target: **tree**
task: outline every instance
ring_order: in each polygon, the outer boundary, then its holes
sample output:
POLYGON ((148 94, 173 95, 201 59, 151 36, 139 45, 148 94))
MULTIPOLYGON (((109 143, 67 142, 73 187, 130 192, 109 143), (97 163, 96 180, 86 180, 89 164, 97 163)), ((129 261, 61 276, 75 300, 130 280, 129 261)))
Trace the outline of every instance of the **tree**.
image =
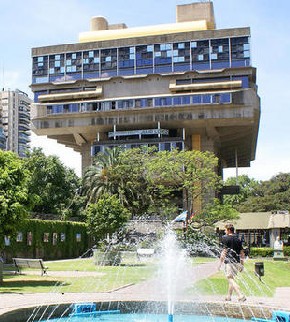
POLYGON ((140 148, 128 149, 123 151, 119 149, 116 148, 112 149, 106 149, 104 153, 98 154, 95 158, 92 166, 88 167, 85 172, 83 182, 83 194, 87 195, 87 205, 94 203, 105 194, 115 194, 123 205, 134 215, 146 212, 151 202, 150 197, 147 192, 147 183, 145 178, 146 166, 146 160, 148 156, 148 150, 138 149, 140 148))
POLYGON ((87 219, 88 229, 92 236, 94 236, 97 242, 104 240, 107 236, 107 235, 111 236, 121 228, 128 221, 130 214, 128 210, 121 204, 117 196, 113 195, 104 194, 95 204, 89 204, 85 211, 87 219))
POLYGON ((255 193, 249 196, 244 202, 240 203, 237 209, 241 212, 259 212, 281 210, 290 210, 290 173, 280 173, 269 180, 260 182, 260 183, 255 190, 255 193))
POLYGON ((87 170, 84 182, 84 192, 90 195, 89 202, 96 201, 104 192, 117 195, 120 201, 133 215, 156 214, 162 215, 166 217, 170 216, 177 211, 176 196, 185 196, 185 207, 192 212, 194 201, 199 198, 204 198, 212 195, 219 185, 220 179, 216 173, 217 159, 212 153, 195 151, 166 151, 158 152, 153 148, 136 148, 123 151, 116 154, 114 159, 111 158, 111 153, 107 151, 96 158, 94 166, 87 170), (110 162, 106 160, 109 158, 110 162))
POLYGON ((107 148, 104 153, 98 153, 95 157, 91 166, 85 169, 82 185, 83 189, 82 194, 86 196, 86 204, 94 203, 103 195, 108 193, 113 194, 117 192, 119 186, 114 180, 110 174, 110 171, 112 167, 116 166, 120 153, 121 149, 115 148, 111 149, 107 148))
POLYGON ((240 204, 244 203, 249 197, 254 197, 258 195, 258 193, 260 182, 254 179, 249 177, 246 175, 240 175, 242 176, 228 178, 225 182, 225 185, 237 185, 241 188, 239 194, 231 195, 224 195, 223 199, 223 203, 229 205, 230 205, 235 208, 238 209, 240 204))
POLYGON ((198 212, 193 218, 191 224, 192 228, 199 229, 203 227, 213 227, 215 223, 219 222, 220 221, 232 221, 239 218, 239 212, 233 208, 232 207, 231 205, 227 204, 221 204, 218 199, 213 199, 211 203, 210 201, 199 214, 198 212))
POLYGON ((0 237, 0 245, 1 247, 4 239, 2 235, 13 235, 17 231, 17 227, 27 216, 31 204, 31 200, 28 191, 27 184, 30 174, 26 168, 24 162, 13 153, 0 150, 0 237))
POLYGON ((34 148, 32 151, 28 153, 25 163, 26 168, 30 171, 31 175, 28 187, 31 195, 35 196, 35 204, 32 210, 37 213, 52 214, 56 214, 61 216, 64 211, 68 217, 76 214, 74 212, 79 211, 81 200, 76 200, 78 196, 78 192, 81 186, 80 180, 72 169, 70 169, 64 166, 57 156, 45 156, 41 148, 34 148))
POLYGON ((148 189, 148 183, 146 175, 148 162, 154 149, 138 148, 123 150, 119 155, 118 162, 111 168, 109 172, 111 179, 115 181, 115 186, 118 185, 118 189, 116 191, 122 204, 130 211, 132 215, 142 215, 148 212, 148 209, 152 203, 152 197, 148 189))
POLYGON ((159 194, 159 198, 170 199, 173 192, 183 192, 185 207, 191 214, 194 210, 194 202, 200 198, 206 203, 208 199, 212 199, 212 196, 220 184, 220 178, 215 172, 218 160, 211 152, 189 151, 181 151, 176 150, 172 151, 162 151, 152 155, 147 164, 147 178, 152 191, 158 191, 159 194))

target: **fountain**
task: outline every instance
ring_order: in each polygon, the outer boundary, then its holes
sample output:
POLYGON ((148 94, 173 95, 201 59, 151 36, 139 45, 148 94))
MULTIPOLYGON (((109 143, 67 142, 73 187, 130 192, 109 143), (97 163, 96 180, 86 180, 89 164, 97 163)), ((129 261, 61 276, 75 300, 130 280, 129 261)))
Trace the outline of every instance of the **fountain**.
MULTIPOLYGON (((276 320, 268 320, 270 309, 264 311, 263 307, 254 308, 247 304, 221 303, 217 303, 213 301, 198 303, 199 296, 198 294, 193 298, 187 299, 184 293, 186 286, 185 279, 192 279, 194 276, 194 271, 187 255, 187 250, 181 248, 175 234, 169 227, 166 231, 165 235, 160 244, 157 257, 160 259, 160 263, 157 275, 153 282, 154 287, 150 291, 159 292, 160 298, 156 297, 148 298, 144 297, 138 300, 138 295, 136 292, 136 300, 129 300, 122 297, 124 293, 118 293, 119 296, 112 297, 103 301, 92 301, 93 296, 85 300, 85 296, 79 296, 83 301, 76 301, 72 304, 67 302, 62 304, 51 306, 38 307, 29 313, 29 317, 24 320, 24 313, 22 320, 0 318, 0 322, 21 321, 32 322, 36 321, 49 322, 74 322, 101 321, 152 322, 200 322, 205 321, 226 322, 235 322, 248 321, 253 316, 253 321, 282 321, 289 322, 289 320, 280 320, 276 319, 278 312, 274 312, 276 320)), ((207 249, 205 244, 194 245, 193 249, 207 249)))

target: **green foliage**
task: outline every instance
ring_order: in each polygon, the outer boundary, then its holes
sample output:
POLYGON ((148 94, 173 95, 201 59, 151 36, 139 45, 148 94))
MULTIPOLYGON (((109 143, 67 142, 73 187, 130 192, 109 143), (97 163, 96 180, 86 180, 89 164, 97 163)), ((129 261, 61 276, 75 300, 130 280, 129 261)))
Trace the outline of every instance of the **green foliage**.
MULTIPOLYGON (((273 257, 274 253, 274 249, 270 247, 264 247, 260 248, 256 247, 251 247, 250 250, 250 256, 253 257, 273 257)), ((284 246, 283 249, 284 256, 290 256, 290 246, 284 246)))
POLYGON ((0 244, 0 249, 3 242, 3 235, 11 235, 16 232, 17 227, 27 215, 30 202, 27 186, 27 182, 29 178, 29 173, 25 167, 24 162, 17 157, 14 153, 0 150, 0 235, 1 239, 0 244))
POLYGON ((13 257, 18 257, 33 258, 38 257, 46 260, 64 258, 72 258, 77 257, 84 253, 87 250, 89 242, 88 243, 87 225, 83 223, 73 222, 68 222, 56 220, 49 220, 49 221, 34 219, 28 219, 30 220, 25 220, 17 227, 17 231, 23 233, 23 241, 19 242, 16 241, 16 234, 12 236, 12 241, 10 246, 5 248, 5 253, 13 257), (32 239, 31 245, 27 245, 27 237, 28 233, 31 233, 32 239), (82 240, 76 241, 76 235, 80 234, 82 240), (54 244, 53 242, 53 234, 58 235, 54 244), (65 240, 61 241, 61 234, 65 234, 65 240), (44 234, 47 234, 47 243, 44 239, 44 234))
POLYGON ((273 248, 267 247, 259 248, 255 247, 251 247, 250 250, 250 254, 248 254, 252 257, 273 257, 274 252, 273 248))
POLYGON ((95 204, 90 204, 86 209, 87 222, 90 234, 95 237, 96 241, 102 241, 107 235, 107 234, 111 235, 118 231, 128 221, 130 214, 128 210, 121 204, 117 196, 113 195, 104 194, 95 204))
POLYGON ((31 175, 29 183, 29 191, 30 195, 34 196, 35 203, 32 211, 40 213, 47 213, 58 214, 61 219, 62 215, 67 218, 74 215, 78 214, 82 206, 82 201, 78 195, 77 191, 80 189, 80 180, 76 175, 73 170, 64 166, 57 156, 45 156, 41 149, 35 148, 32 152, 28 153, 25 163, 26 168, 30 171, 31 175))
POLYGON ((288 256, 290 256, 290 246, 284 246, 283 248, 284 256, 290 257, 288 256))
POLYGON ((118 163, 120 153, 120 149, 116 148, 111 149, 107 148, 104 153, 98 153, 95 157, 91 166, 90 166, 85 170, 83 179, 82 183, 83 187, 83 195, 86 196, 86 204, 94 203, 101 197, 105 194, 114 194, 118 192, 118 188, 119 184, 111 174, 111 169, 115 167, 118 163))
POLYGON ((153 148, 138 148, 122 151, 114 149, 112 151, 106 150, 104 154, 97 155, 93 165, 86 170, 83 183, 83 192, 88 195, 88 203, 95 202, 105 193, 113 194, 117 195, 122 205, 126 207, 132 215, 157 214, 167 217, 176 211, 178 206, 177 201, 184 191, 188 210, 192 208, 192 204, 196 199, 214 191, 219 185, 219 178, 216 173, 217 159, 212 153, 195 151, 164 151, 158 152, 153 148))
POLYGON ((170 201, 172 198, 172 194, 178 192, 184 194, 184 200, 186 204, 186 208, 189 212, 193 212, 193 202, 199 198, 204 198, 213 192, 219 186, 220 182, 219 178, 215 171, 217 164, 217 158, 211 152, 189 151, 181 151, 175 150, 173 151, 161 151, 152 155, 151 156, 147 163, 146 174, 150 190, 156 193, 157 191, 157 199, 170 201))
MULTIPOLYGON (((242 183, 241 188, 242 192, 241 195, 231 197, 227 196, 224 199, 226 203, 231 203, 240 212, 265 212, 279 210, 290 210, 289 206, 290 204, 290 173, 280 173, 269 180, 265 181, 258 182, 252 179, 250 179, 246 176, 242 176, 240 180, 244 185, 242 183)), ((230 183, 235 178, 229 178, 225 183, 230 183)))
POLYGON ((225 183, 225 185, 238 185, 240 188, 240 193, 235 195, 225 195, 223 198, 223 203, 226 204, 231 205, 231 206, 236 208, 242 203, 246 201, 249 197, 253 197, 257 195, 257 192, 259 188, 260 182, 248 177, 247 175, 241 175, 236 178, 234 177, 228 178, 225 183))
POLYGON ((221 204, 219 200, 218 199, 214 199, 214 200, 206 205, 202 211, 194 216, 192 220, 192 224, 191 225, 196 228, 199 228, 207 226, 209 227, 213 227, 216 222, 221 221, 232 221, 239 218, 239 214, 231 205, 227 204, 221 204))

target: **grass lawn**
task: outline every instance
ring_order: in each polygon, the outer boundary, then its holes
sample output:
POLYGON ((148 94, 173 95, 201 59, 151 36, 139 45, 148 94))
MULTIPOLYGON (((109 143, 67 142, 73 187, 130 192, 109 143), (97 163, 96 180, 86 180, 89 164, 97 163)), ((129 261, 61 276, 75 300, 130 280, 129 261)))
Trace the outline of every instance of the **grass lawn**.
MULTIPOLYGON (((273 296, 276 287, 290 287, 290 281, 289 277, 290 269, 290 262, 278 261, 273 261, 273 259, 266 259, 250 259, 246 262, 244 271, 238 275, 237 280, 243 292, 248 296, 273 296), (260 280, 254 273, 256 262, 263 262, 265 274, 260 280)), ((209 278, 197 282, 194 286, 189 288, 189 293, 194 293, 204 295, 220 294, 224 296, 227 291, 228 284, 223 272, 224 271, 220 271, 209 278)))
POLYGON ((0 292, 19 293, 56 292, 105 292, 133 283, 137 283, 151 276, 156 268, 153 264, 149 265, 123 266, 96 266, 91 259, 74 260, 49 262, 45 262, 45 265, 49 267, 47 275, 40 276, 40 270, 23 270, 23 275, 4 275, 3 285, 0 286, 0 292), (91 273, 91 276, 81 276, 76 277, 75 274, 67 273, 64 271, 71 272, 77 271, 91 273))
MULTIPOLYGON (((133 283, 137 283, 153 276, 157 270, 157 266, 153 261, 143 265, 115 266, 96 266, 91 258, 89 259, 77 259, 73 260, 45 262, 45 265, 49 267, 47 276, 40 276, 40 270, 33 270, 33 276, 31 271, 22 271, 28 274, 18 275, 4 275, 4 279, 3 283, 0 287, 0 292, 18 293, 59 292, 106 292, 133 283), (64 271, 71 272, 77 271, 90 273, 94 276, 83 276, 77 277, 73 274, 69 273, 64 273, 64 271)), ((250 259, 246 262, 244 272, 238 275, 238 282, 246 296, 273 296, 276 287, 286 286, 290 287, 290 281, 289 277, 290 269, 290 262, 285 262, 273 261, 273 259, 250 259), (265 276, 260 280, 254 273, 255 262, 264 262, 265 276)), ((200 281, 189 287, 187 291, 191 294, 211 295, 218 294, 224 296, 227 291, 227 281, 222 270, 209 278, 200 281)), ((212 258, 192 258, 192 266, 217 260, 212 258)))

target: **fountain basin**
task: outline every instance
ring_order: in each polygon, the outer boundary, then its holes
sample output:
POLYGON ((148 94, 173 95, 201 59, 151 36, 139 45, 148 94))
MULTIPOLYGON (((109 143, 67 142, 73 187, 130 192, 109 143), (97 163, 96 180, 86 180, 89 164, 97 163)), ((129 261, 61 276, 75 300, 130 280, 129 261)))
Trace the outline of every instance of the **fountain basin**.
MULTIPOLYGON (((176 302, 175 307, 174 316, 204 316, 207 320, 213 316, 221 317, 224 316, 239 319, 246 321, 250 321, 252 317, 271 320, 272 312, 275 308, 258 304, 242 304, 234 302, 230 303, 219 301, 202 301, 199 299, 193 302, 176 302)), ((26 322, 33 316, 34 321, 44 320, 50 318, 67 317, 72 311, 72 306, 76 303, 64 303, 60 304, 25 307, 4 313, 0 317, 0 322, 26 322)), ((164 314, 167 318, 167 302, 159 301, 110 301, 106 302, 96 302, 96 307, 100 310, 119 310, 124 314, 130 313, 147 314, 157 314, 160 318, 164 314)), ((79 320, 83 322, 86 320, 79 320)), ((174 317, 174 321, 177 321, 174 317)))

